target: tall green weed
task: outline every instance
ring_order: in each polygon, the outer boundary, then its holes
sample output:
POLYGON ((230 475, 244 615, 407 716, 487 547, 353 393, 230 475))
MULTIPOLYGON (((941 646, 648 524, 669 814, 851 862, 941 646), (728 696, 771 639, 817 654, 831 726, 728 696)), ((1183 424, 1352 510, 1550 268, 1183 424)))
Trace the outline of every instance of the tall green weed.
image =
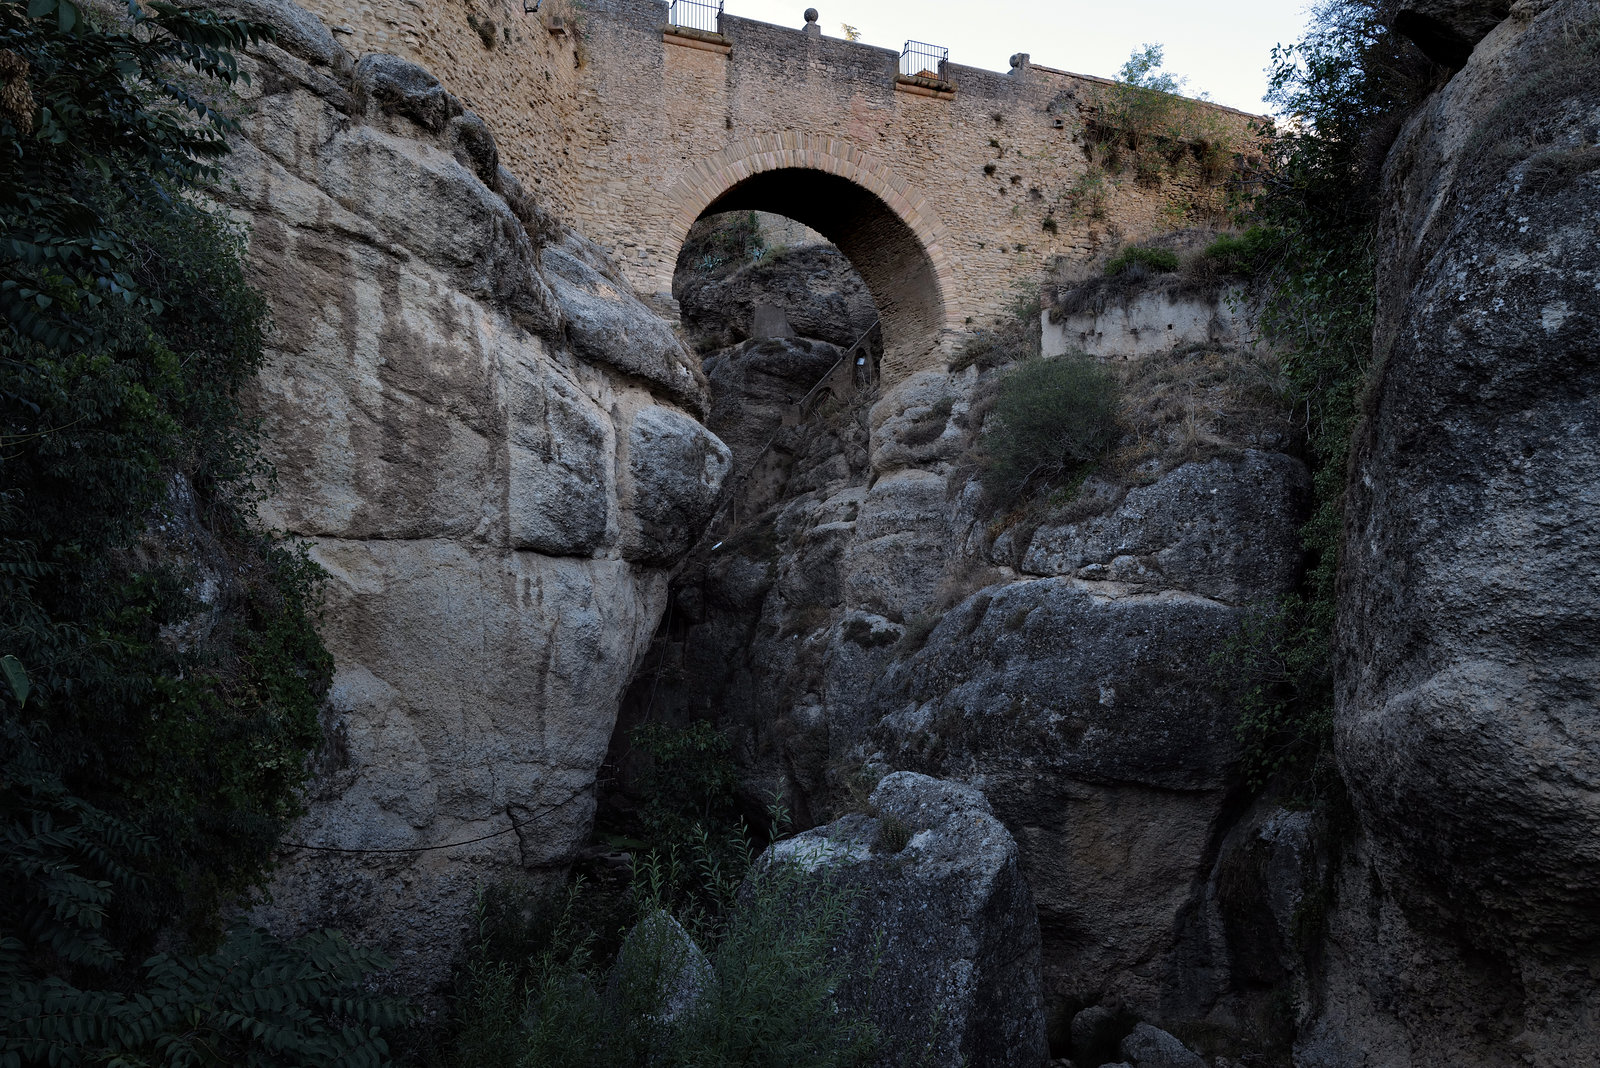
POLYGON ((469 950, 456 1037, 439 1065, 503 1068, 624 1068, 631 1066, 758 1068, 844 1068, 871 1063, 878 1036, 866 1014, 843 1011, 838 996, 852 978, 843 974, 838 947, 850 920, 853 894, 795 863, 772 863, 753 871, 747 838, 742 841, 743 867, 728 870, 716 858, 720 850, 700 849, 692 860, 653 853, 637 857, 627 913, 635 925, 616 955, 597 954, 600 937, 583 915, 589 888, 579 879, 551 906, 522 960, 507 960, 495 950, 503 935, 494 924, 480 922, 477 945, 469 950), (695 871, 700 882, 693 893, 682 892, 684 864, 695 871))

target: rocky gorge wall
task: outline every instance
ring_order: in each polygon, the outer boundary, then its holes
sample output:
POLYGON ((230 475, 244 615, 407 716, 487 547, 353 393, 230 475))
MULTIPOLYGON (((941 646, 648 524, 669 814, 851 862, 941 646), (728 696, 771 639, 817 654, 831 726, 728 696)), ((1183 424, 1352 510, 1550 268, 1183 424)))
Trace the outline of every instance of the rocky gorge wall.
MULTIPOLYGON (((997 513, 985 505, 974 456, 1003 368, 975 356, 886 383, 851 371, 845 348, 877 315, 860 277, 823 245, 678 288, 695 353, 631 288, 619 268, 503 166, 490 128, 423 68, 388 55, 351 56, 321 21, 278 0, 233 0, 232 8, 278 26, 278 42, 254 50, 225 203, 251 226, 251 264, 278 326, 256 400, 279 475, 262 516, 306 544, 329 574, 325 637, 338 665, 309 812, 259 918, 283 930, 333 925, 396 953, 399 983, 423 990, 441 979, 481 882, 558 877, 591 833, 597 774, 638 722, 710 720, 732 737, 748 803, 783 792, 806 827, 843 815, 832 835, 863 836, 879 780, 910 772, 966 783, 1010 836, 1037 920, 1052 1052, 1084 1058, 1162 1025, 1224 1064, 1572 1066, 1594 1063, 1596 667, 1595 275, 1597 22, 1592 2, 1522 0, 1462 61, 1464 69, 1410 122, 1389 160, 1380 270, 1379 372, 1354 460, 1340 606, 1337 754, 1353 807, 1348 823, 1252 796, 1239 781, 1238 691, 1217 655, 1256 609, 1295 588, 1308 479, 1272 357, 1195 315, 1185 342, 1118 352, 1127 419, 1114 463, 1037 507, 997 513), (780 307, 794 337, 754 329, 756 306, 780 307)), ((1112 337, 1097 314, 1074 329, 1112 337)))
POLYGON ((1592 2, 1525 0, 1515 4, 1417 4, 1424 45, 1445 49, 1463 69, 1409 122, 1387 161, 1380 254, 1376 384, 1352 465, 1339 615, 1338 757, 1359 819, 1353 861, 1344 867, 1328 933, 1329 976, 1301 1058, 1306 1065, 1581 1065, 1599 1061, 1595 889, 1600 871, 1600 661, 1600 501, 1595 488, 1600 455, 1600 329, 1595 220, 1600 217, 1600 155, 1594 147, 1600 116, 1600 12, 1592 2))
POLYGON ((396 955, 400 984, 424 990, 444 978, 480 883, 557 873, 589 835, 595 778, 622 692, 665 607, 667 572, 714 509, 730 453, 700 422, 707 404, 704 375, 671 327, 642 305, 602 252, 548 214, 499 163, 495 137, 425 70, 387 55, 352 58, 317 19, 287 3, 247 0, 237 10, 276 26, 278 43, 256 47, 223 199, 250 228, 249 265, 277 324, 254 401, 277 477, 260 512, 265 523, 301 540, 328 575, 323 633, 336 667, 310 806, 259 918, 285 930, 337 926, 396 955))
MULTIPOLYGON (((752 402, 720 401, 712 426, 730 442, 766 450, 714 552, 698 549, 674 583, 672 614, 625 706, 623 720, 705 715, 734 733, 752 797, 782 784, 813 820, 858 807, 877 776, 904 769, 977 785, 1012 835, 1038 908, 1053 1050, 1097 1065, 1139 1016, 1166 1027, 1223 1064, 1577 1066, 1596 1062, 1594 931, 1595 604, 1596 306, 1592 269, 1600 20, 1593 3, 1431 4, 1426 18, 1471 41, 1454 76, 1410 121, 1387 160, 1374 375, 1352 466, 1339 603, 1336 753, 1351 808, 1249 798, 1238 782, 1237 695, 1217 689, 1215 652, 1255 606, 1293 588, 1303 483, 1290 432, 1209 424, 1198 434, 1219 452, 1186 460, 1173 427, 1136 478, 1089 479, 1061 514, 994 517, 981 511, 969 449, 992 399, 983 365, 919 373, 881 393, 855 393, 785 429, 782 416, 830 362, 808 341, 750 340, 702 329, 715 384, 752 402)), ((1157 286, 1064 319, 1052 348, 1131 360, 1124 388, 1140 391, 1234 345, 1249 323, 1217 323, 1216 302, 1175 302, 1157 286)), ((1222 392, 1215 410, 1239 413, 1239 395, 1222 392)))
POLYGON ((1165 350, 1124 364, 1131 430, 1106 468, 1060 499, 1008 515, 985 504, 974 456, 1004 366, 957 365, 891 385, 829 377, 849 338, 872 318, 837 295, 855 292, 848 266, 824 245, 709 277, 680 264, 678 296, 700 346, 715 398, 709 426, 734 449, 732 497, 674 580, 666 622, 625 702, 612 756, 626 772, 633 724, 710 719, 731 736, 750 807, 780 791, 803 827, 868 806, 867 795, 883 775, 905 770, 977 786, 1012 836, 1040 918, 1045 998, 1055 1019, 1052 1050, 1069 1052, 1071 1018, 1093 1008, 1127 1030, 1137 1018, 1245 1036, 1260 1049, 1282 1040, 1267 1003, 1273 988, 1294 982, 1293 916, 1312 857, 1309 822, 1300 815, 1246 809, 1237 778, 1236 701, 1213 657, 1254 608, 1294 588, 1300 565, 1296 533, 1309 487, 1268 356, 1229 338, 1165 350), (760 301, 779 307, 800 337, 749 337, 749 307, 760 301), (1234 887, 1256 865, 1282 868, 1282 900, 1270 905, 1234 887))

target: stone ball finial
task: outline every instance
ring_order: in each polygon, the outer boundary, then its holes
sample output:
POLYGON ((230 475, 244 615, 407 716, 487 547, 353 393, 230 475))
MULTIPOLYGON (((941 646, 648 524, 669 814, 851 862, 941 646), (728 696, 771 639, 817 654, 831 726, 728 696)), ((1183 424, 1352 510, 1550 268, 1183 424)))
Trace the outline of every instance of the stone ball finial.
POLYGON ((807 8, 804 13, 804 18, 807 23, 814 23, 818 22, 819 16, 819 12, 814 8, 807 8))
POLYGON ((1030 58, 1030 54, 1021 52, 1011 55, 1009 63, 1011 68, 1016 69, 1021 68, 1028 64, 1030 58))

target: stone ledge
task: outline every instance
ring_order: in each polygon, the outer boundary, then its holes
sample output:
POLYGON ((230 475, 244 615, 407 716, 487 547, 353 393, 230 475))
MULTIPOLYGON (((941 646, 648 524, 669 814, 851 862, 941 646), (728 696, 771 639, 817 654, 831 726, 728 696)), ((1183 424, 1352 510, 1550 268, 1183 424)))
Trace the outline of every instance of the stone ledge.
POLYGON ((663 29, 663 40, 667 43, 709 51, 724 55, 731 54, 731 42, 722 34, 685 27, 669 26, 663 29))
POLYGON ((895 82, 896 91, 942 99, 953 99, 956 94, 956 85, 952 82, 916 76, 897 74, 895 82))

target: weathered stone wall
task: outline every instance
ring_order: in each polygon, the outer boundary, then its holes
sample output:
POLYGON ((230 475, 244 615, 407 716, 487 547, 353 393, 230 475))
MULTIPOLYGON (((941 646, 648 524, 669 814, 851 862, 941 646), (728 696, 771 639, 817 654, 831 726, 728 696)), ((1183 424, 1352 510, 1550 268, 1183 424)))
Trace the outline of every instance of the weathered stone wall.
MULTIPOLYGON (((931 364, 956 332, 994 318, 1057 257, 1086 258, 1109 240, 1136 239, 1217 207, 1218 192, 1187 170, 1150 187, 1123 179, 1110 188, 1102 219, 1072 211, 1073 188, 1088 170, 1084 115, 1101 81, 1026 63, 1006 75, 951 63, 946 72, 958 89, 944 98, 896 90, 897 55, 890 51, 734 17, 723 19, 726 48, 663 33, 667 5, 649 0, 593 0, 578 14, 553 0, 536 16, 523 16, 520 4, 488 1, 308 0, 330 25, 348 27, 347 42, 356 51, 391 51, 428 66, 496 131, 509 169, 553 201, 620 264, 634 286, 670 307, 671 275, 687 228, 710 206, 754 207, 795 217, 827 236, 855 261, 885 316, 887 369, 892 379, 931 364), (781 168, 802 168, 811 176, 799 182, 754 181, 781 168), (867 197, 822 182, 817 172, 841 179, 867 197)), ((1222 131, 1241 133, 1245 116, 1206 106, 1222 131)))
POLYGON ((1181 285, 1153 286, 1134 295, 1123 295, 1069 314, 1046 310, 1041 313, 1041 354, 1049 358, 1079 352, 1104 359, 1126 360, 1216 343, 1236 343, 1255 336, 1256 314, 1241 286, 1220 287, 1210 294, 1186 292, 1181 285))
MULTIPOLYGON (((317 15, 347 50, 357 57, 368 53, 393 54, 420 64, 440 78, 445 87, 482 118, 495 135, 504 165, 533 191, 549 200, 566 217, 578 199, 578 159, 596 133, 583 124, 584 114, 578 99, 580 42, 575 35, 551 36, 538 18, 523 16, 521 0, 489 0, 480 4, 457 0, 307 0, 299 6, 317 15), (493 22, 496 44, 490 47, 468 19, 469 14, 481 27, 493 22)), ((565 15, 570 23, 574 10, 570 0, 550 0, 542 6, 545 17, 565 15)))

